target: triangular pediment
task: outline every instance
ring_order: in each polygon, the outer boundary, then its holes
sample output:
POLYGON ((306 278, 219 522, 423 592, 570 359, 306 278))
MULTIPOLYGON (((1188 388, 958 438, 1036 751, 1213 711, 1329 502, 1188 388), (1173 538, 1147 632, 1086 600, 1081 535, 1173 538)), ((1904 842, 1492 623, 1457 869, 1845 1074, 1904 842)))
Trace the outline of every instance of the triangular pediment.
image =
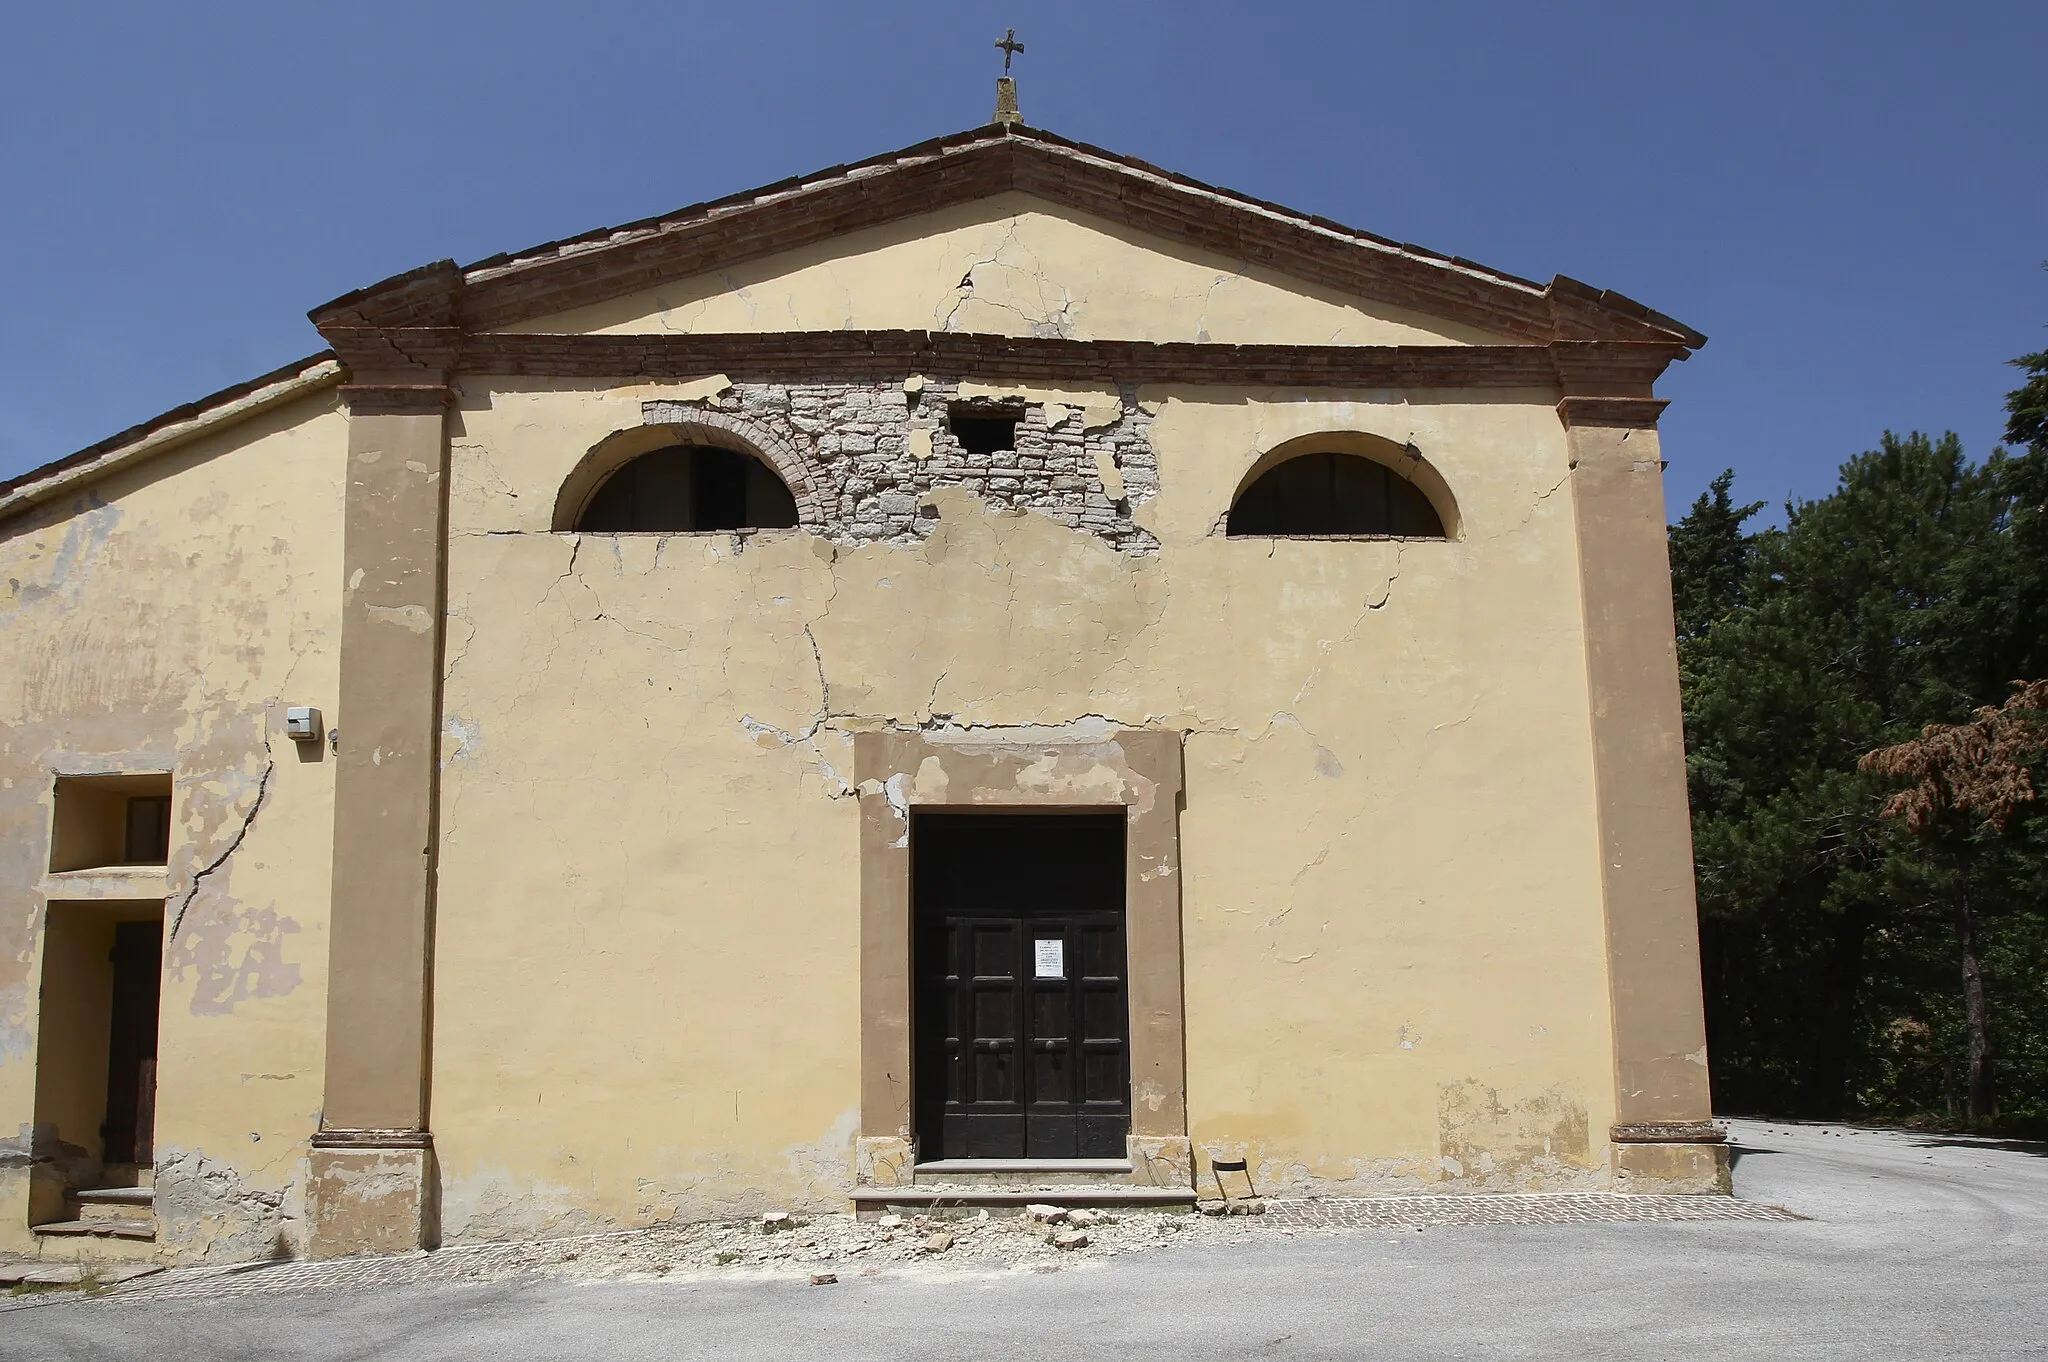
POLYGON ((311 315, 331 337, 359 329, 455 328, 465 332, 646 333, 891 329, 1099 339, 1362 345, 1532 343, 1593 340, 1698 345, 1704 337, 1627 299, 1559 277, 1545 286, 1198 183, 1133 160, 1021 126, 992 126, 726 199, 460 268, 444 261, 333 301, 311 315))
POLYGON ((514 323, 503 331, 556 334, 688 334, 879 329, 1092 340, 1317 345, 1423 345, 1504 343, 1512 337, 1367 299, 1129 227, 1033 195, 1011 192, 836 235, 800 248, 736 263, 570 310, 514 323))

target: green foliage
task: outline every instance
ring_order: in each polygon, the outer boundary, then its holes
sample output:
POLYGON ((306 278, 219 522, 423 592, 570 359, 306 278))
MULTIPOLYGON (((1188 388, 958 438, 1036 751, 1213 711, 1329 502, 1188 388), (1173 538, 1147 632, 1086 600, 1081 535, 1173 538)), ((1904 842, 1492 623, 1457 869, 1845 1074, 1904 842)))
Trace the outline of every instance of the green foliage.
POLYGON ((1946 1121, 1963 1119, 1968 1041, 1955 904, 1967 899, 1981 946, 1999 1110, 2007 1127, 2048 1125, 2048 805, 2032 803, 2003 833, 1956 818, 1918 838, 1878 815, 1892 784, 1856 769, 1863 753, 1918 736, 1927 723, 1955 723, 2009 696, 2013 680, 2048 675, 2048 351, 2021 361, 2033 378, 2011 398, 2011 435, 2027 447, 1971 463, 1955 437, 1893 436, 1844 464, 1831 496, 1788 505, 1783 529, 1747 530, 1758 504, 1736 504, 1725 472, 1670 533, 1701 911, 1703 964, 1718 1103, 1725 1110, 1946 1121))

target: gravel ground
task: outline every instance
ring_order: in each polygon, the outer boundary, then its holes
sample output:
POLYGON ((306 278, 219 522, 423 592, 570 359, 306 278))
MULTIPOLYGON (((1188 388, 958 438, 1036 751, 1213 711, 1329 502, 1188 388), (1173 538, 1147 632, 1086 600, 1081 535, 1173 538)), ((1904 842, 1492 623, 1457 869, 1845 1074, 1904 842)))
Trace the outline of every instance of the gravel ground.
POLYGON ((451 1250, 392 1259, 172 1271, 87 1300, 65 1291, 60 1306, 19 1309, 0 1321, 0 1357, 82 1357, 174 1362, 229 1356, 394 1362, 465 1358, 798 1358, 837 1362, 874 1358, 1169 1358, 1479 1358, 2048 1359, 2048 1146, 1852 1128, 1736 1122, 1736 1185, 1743 1198, 1482 1197, 1273 1202, 1266 1216, 1220 1219, 1133 1213, 1086 1229, 1089 1246, 1058 1250, 1045 1237, 1072 1230, 1014 1217, 886 1225, 831 1216, 765 1233, 758 1223, 451 1250), (953 1236, 944 1250, 923 1247, 938 1232, 953 1236))

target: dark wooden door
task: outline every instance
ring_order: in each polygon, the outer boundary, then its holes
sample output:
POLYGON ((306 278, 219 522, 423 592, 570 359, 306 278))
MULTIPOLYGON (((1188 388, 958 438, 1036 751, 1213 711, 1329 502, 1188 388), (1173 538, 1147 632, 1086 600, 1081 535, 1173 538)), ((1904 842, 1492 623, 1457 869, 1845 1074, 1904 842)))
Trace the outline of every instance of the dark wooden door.
POLYGON ((102 1128, 105 1164, 140 1164, 152 1162, 156 1064, 162 959, 162 923, 155 921, 117 923, 112 953, 112 992, 106 1120, 102 1128))
POLYGON ((1124 816, 1116 814, 917 814, 912 835, 915 948, 916 1109, 922 1158, 1122 1158, 1130 1123, 1124 915, 1124 816))

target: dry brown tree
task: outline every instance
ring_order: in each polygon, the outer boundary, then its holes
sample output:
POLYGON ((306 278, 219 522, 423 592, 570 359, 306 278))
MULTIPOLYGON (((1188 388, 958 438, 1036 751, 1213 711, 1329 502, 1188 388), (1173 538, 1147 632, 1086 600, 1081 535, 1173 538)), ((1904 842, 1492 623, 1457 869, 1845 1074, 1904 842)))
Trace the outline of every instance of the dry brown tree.
POLYGON ((2048 680, 2015 683, 2014 693, 2003 705, 1980 707, 1971 721, 1957 725, 1929 724, 1918 739, 1869 752, 1859 762, 1860 770, 1911 783, 1888 798, 1881 816, 1902 819, 1915 834, 1927 834, 1945 810, 1980 816, 2001 833, 2020 806, 2036 798, 2028 767, 2048 744, 2048 680))
MULTIPOLYGON (((1880 815, 1899 820, 1918 837, 1931 838, 1947 813, 1983 820, 1994 832, 2003 833, 2021 806, 2037 799, 2029 768, 2048 748, 2048 680, 2014 683, 2014 692, 2002 705, 1981 707, 1968 723, 1927 725, 1919 738, 1869 752, 1858 761, 1860 770, 1907 783, 1887 799, 1880 815)), ((1991 1053, 1987 1004, 1981 971, 1980 946, 1967 869, 1959 864, 1954 883, 1954 905, 1961 957, 1969 1048, 1968 1112, 1973 1123, 1987 1118, 1993 1110, 1991 1053)))

